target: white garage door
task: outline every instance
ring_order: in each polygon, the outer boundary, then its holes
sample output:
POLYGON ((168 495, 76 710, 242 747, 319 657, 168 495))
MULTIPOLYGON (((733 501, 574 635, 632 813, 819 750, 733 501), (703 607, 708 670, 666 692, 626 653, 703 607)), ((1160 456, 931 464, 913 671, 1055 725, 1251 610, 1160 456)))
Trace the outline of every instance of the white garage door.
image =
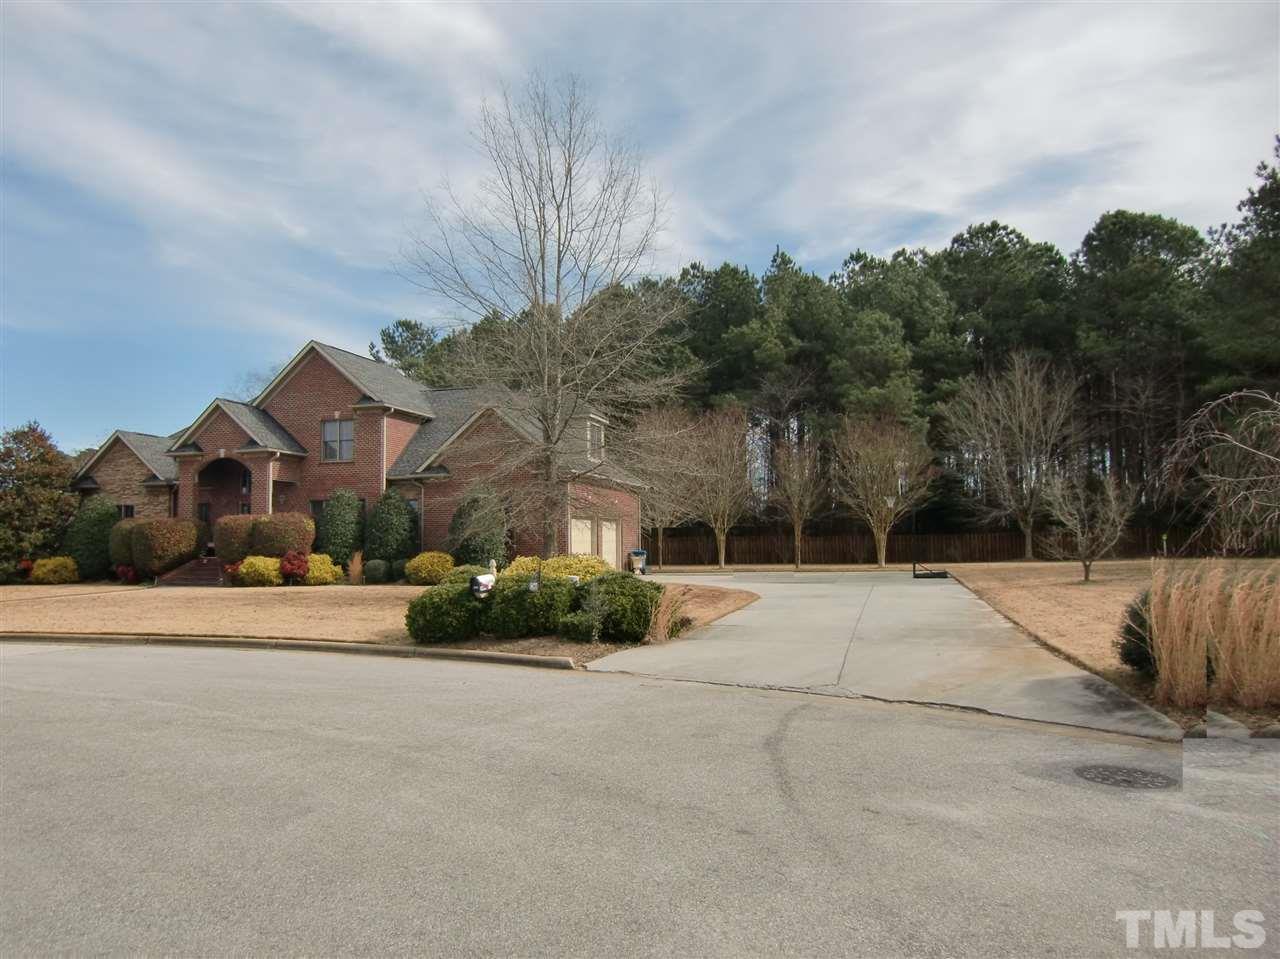
POLYGON ((577 554, 593 554, 593 524, 591 519, 573 518, 571 522, 570 552, 577 554))
POLYGON ((619 567, 619 546, 618 525, 617 521, 603 520, 600 523, 600 556, 615 569, 619 567))

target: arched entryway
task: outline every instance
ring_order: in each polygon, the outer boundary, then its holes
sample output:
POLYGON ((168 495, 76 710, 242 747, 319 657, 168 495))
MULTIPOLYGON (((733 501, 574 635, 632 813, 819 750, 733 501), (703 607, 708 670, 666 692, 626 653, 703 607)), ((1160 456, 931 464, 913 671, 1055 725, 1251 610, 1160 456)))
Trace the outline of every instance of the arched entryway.
POLYGON ((252 512, 254 474, 249 465, 230 457, 222 457, 207 464, 198 472, 196 495, 196 518, 212 525, 221 516, 252 512))

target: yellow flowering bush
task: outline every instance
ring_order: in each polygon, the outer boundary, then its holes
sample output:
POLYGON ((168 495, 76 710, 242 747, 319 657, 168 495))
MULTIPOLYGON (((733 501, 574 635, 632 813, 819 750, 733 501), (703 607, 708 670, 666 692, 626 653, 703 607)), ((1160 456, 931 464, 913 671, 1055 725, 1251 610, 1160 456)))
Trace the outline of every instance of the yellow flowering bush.
POLYGON ((29 577, 31 583, 45 585, 50 585, 74 583, 79 582, 79 575, 76 561, 67 555, 36 560, 32 567, 29 577))
POLYGON ((334 584, 343 577, 343 569, 334 562, 329 555, 322 553, 311 553, 308 558, 308 568, 303 581, 306 586, 320 586, 334 584))
POLYGON ((451 556, 447 553, 436 551, 429 551, 418 554, 405 564, 405 576, 410 584, 431 586, 439 584, 455 565, 451 556))
POLYGON ((517 557, 499 573, 501 577, 520 576, 530 577, 536 573, 540 562, 543 576, 548 577, 559 577, 576 576, 582 581, 592 579, 612 569, 601 557, 588 554, 561 554, 540 561, 537 557, 523 556, 517 557))
POLYGON ((236 578, 237 584, 248 587, 283 586, 283 579, 280 568, 280 559, 275 557, 249 556, 241 562, 236 578))

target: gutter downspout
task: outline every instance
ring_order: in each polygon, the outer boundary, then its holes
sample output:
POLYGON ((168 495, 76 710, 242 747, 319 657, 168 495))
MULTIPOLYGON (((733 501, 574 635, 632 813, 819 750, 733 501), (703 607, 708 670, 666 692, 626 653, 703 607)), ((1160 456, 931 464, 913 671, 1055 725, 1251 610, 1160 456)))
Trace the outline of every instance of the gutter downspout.
POLYGON ((267 514, 273 513, 275 471, 273 465, 280 457, 280 452, 276 450, 268 461, 267 480, 268 485, 267 490, 267 514))
POLYGON ((419 549, 422 550, 425 546, 424 540, 425 532, 425 513, 426 509, 425 498, 425 488, 422 480, 415 480, 414 483, 418 489, 419 497, 419 549))

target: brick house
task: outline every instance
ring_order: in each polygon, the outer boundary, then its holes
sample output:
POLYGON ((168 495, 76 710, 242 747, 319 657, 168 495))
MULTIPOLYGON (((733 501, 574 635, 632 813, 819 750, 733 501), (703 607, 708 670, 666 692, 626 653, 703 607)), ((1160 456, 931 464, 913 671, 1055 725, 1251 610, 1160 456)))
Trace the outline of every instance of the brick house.
MULTIPOLYGON (((229 513, 318 512, 334 489, 347 488, 368 505, 389 488, 398 492, 416 509, 423 548, 443 548, 453 513, 471 486, 492 469, 461 453, 477 435, 501 436, 504 442, 528 442, 535 435, 520 417, 486 402, 483 389, 430 389, 374 360, 312 340, 251 403, 217 397, 188 427, 168 436, 116 430, 78 470, 72 487, 85 495, 107 494, 125 517, 181 516, 211 523, 229 513)), ((582 424, 584 450, 597 451, 593 461, 568 492, 569 506, 558 526, 557 551, 594 553, 620 567, 627 550, 640 546, 639 482, 603 458, 605 421, 591 416, 582 424)), ((515 530, 517 552, 536 552, 541 542, 540 530, 515 530)))

